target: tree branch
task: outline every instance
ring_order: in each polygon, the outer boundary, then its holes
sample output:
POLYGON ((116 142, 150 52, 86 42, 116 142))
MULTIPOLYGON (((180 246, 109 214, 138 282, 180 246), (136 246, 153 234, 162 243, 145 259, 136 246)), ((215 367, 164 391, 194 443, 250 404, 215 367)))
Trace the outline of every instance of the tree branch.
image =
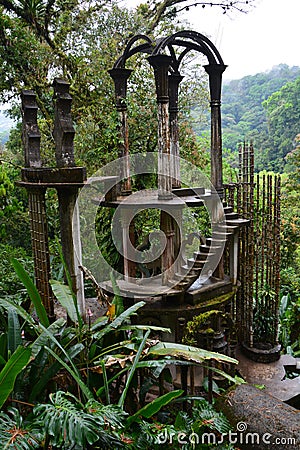
POLYGON ((174 16, 175 15, 184 10, 188 11, 191 7, 202 6, 202 8, 209 7, 217 6, 223 9, 224 13, 230 10, 235 10, 244 13, 248 11, 256 0, 238 0, 208 1, 186 0, 164 0, 159 3, 154 5, 152 9, 150 9, 149 14, 150 19, 152 17, 148 30, 149 34, 157 27, 159 23, 166 14, 170 11, 171 7, 173 7, 174 16), (176 9, 176 5, 180 5, 180 7, 176 9))

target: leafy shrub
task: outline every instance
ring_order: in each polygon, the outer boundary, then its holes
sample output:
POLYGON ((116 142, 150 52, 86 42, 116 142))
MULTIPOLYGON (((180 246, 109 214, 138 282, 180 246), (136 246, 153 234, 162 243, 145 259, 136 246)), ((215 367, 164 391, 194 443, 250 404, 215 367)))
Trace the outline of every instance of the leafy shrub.
POLYGON ((0 297, 9 296, 20 302, 26 299, 27 295, 23 284, 20 280, 13 268, 11 261, 12 257, 18 259, 27 271, 32 275, 33 273, 33 260, 22 247, 14 247, 8 244, 4 244, 0 243, 0 251, 1 255, 0 264, 0 272, 1 276, 0 281, 0 297))

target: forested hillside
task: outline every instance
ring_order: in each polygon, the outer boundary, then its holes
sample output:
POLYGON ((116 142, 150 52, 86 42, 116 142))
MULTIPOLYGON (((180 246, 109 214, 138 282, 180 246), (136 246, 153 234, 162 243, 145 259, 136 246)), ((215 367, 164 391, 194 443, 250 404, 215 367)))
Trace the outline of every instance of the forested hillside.
POLYGON ((256 151, 256 168, 260 170, 267 169, 282 172, 286 163, 285 156, 294 148, 293 141, 300 130, 300 68, 287 66, 282 64, 267 72, 245 77, 239 80, 234 80, 224 85, 222 98, 223 146, 226 152, 227 148, 232 163, 236 162, 236 151, 240 142, 244 140, 253 140, 256 151))
POLYGON ((14 121, 5 114, 5 110, 0 110, 0 143, 3 144, 8 140, 10 128, 14 125, 14 121))

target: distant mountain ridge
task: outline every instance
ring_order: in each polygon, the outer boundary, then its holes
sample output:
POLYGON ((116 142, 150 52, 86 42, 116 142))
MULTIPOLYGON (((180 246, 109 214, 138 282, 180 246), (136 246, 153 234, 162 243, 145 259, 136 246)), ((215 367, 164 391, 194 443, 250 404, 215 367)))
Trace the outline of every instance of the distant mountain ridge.
POLYGON ((293 81, 300 76, 300 67, 295 66, 291 67, 285 64, 281 64, 273 67, 270 71, 260 73, 253 75, 246 76, 238 80, 233 80, 223 86, 222 97, 222 110, 223 126, 227 127, 227 121, 232 124, 232 118, 235 124, 243 120, 244 116, 248 112, 250 108, 258 107, 262 110, 262 102, 268 98, 272 94, 280 89, 285 84, 290 81, 293 81))
MULTIPOLYGON (((291 67, 285 64, 281 64, 268 71, 243 77, 243 78, 225 83, 222 90, 222 115, 223 145, 224 155, 228 158, 232 165, 237 165, 237 150, 240 142, 253 140, 256 156, 256 170, 266 169, 280 171, 285 168, 285 157, 293 148, 293 140, 300 131, 300 67, 295 66, 291 67)), ((0 111, 0 141, 3 146, 8 139, 10 130, 14 125, 14 121, 7 116, 3 107, 0 111)), ((208 124, 204 124, 199 115, 197 108, 191 112, 195 119, 194 130, 200 136, 207 136, 209 129, 208 124)))
MULTIPOLYGON (((235 153, 240 142, 244 140, 253 140, 256 151, 256 165, 258 169, 273 169, 280 170, 284 167, 284 162, 275 162, 277 149, 270 151, 269 147, 274 146, 274 142, 268 138, 271 131, 269 128, 267 113, 267 100, 275 93, 279 91, 288 83, 295 82, 300 76, 300 67, 295 66, 290 67, 284 63, 274 67, 269 71, 252 75, 246 76, 238 80, 233 80, 223 86, 222 97, 222 116, 223 138, 223 148, 231 153, 235 153)), ((281 158, 292 149, 292 140, 300 130, 291 128, 290 133, 290 140, 286 142, 286 150, 281 153, 281 158)))

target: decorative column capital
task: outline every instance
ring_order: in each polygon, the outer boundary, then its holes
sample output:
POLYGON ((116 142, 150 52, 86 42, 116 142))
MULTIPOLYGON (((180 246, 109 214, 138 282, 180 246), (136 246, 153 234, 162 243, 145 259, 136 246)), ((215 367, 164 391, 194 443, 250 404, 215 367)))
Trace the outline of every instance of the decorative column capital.
POLYGON ((114 82, 115 87, 116 107, 118 111, 126 111, 127 109, 126 101, 127 91, 127 82, 132 72, 132 69, 120 68, 114 68, 108 71, 108 72, 114 82))
POLYGON ((225 70, 226 70, 227 66, 228 65, 220 64, 208 64, 210 65, 205 65, 204 68, 208 74, 209 76, 209 82, 210 92, 211 102, 218 101, 220 101, 221 95, 222 75, 225 70))
POLYGON ((168 103, 169 99, 168 80, 168 71, 170 66, 173 61, 172 57, 167 55, 157 54, 158 55, 153 55, 147 58, 150 64, 154 69, 154 72, 156 84, 157 102, 160 103, 168 103))

